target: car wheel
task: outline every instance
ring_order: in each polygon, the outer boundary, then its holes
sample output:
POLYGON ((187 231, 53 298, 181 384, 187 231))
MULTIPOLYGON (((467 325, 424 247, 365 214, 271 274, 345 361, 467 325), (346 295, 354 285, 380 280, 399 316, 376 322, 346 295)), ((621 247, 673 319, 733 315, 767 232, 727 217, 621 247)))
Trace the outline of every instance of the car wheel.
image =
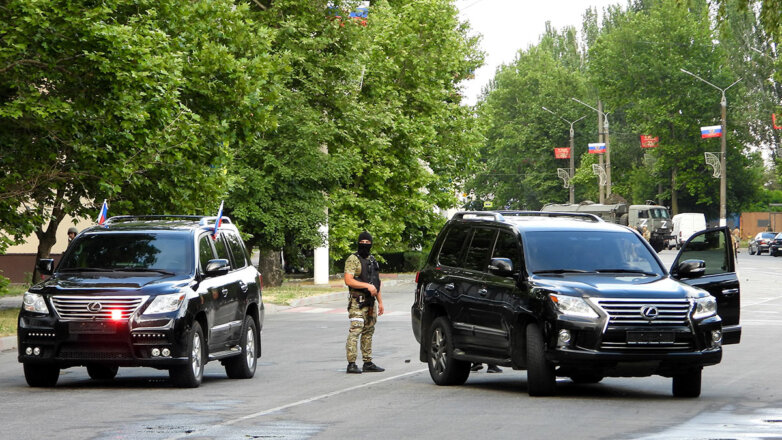
POLYGON ((96 380, 108 380, 112 379, 117 376, 118 370, 118 366, 108 365, 95 364, 87 365, 87 371, 90 378, 96 380))
POLYGON ((203 334, 199 322, 194 322, 188 333, 187 356, 188 363, 185 365, 174 367, 169 370, 170 378, 174 385, 181 388, 195 388, 200 385, 203 377, 204 363, 204 343, 203 334))
POLYGON ((259 343, 258 333, 254 319, 250 316, 246 316, 244 324, 242 337, 240 341, 241 350, 241 354, 225 361, 225 369, 228 377, 234 379, 248 379, 253 377, 255 373, 257 365, 257 340, 259 343))
POLYGON ((527 375, 528 381, 528 392, 530 396, 549 396, 555 394, 556 384, 556 377, 554 373, 554 366, 545 357, 545 344, 541 330, 536 324, 528 324, 526 330, 527 375))
POLYGON ((447 318, 443 317, 439 317, 431 325, 429 334, 428 367, 432 380, 438 385, 461 385, 466 381, 470 373, 471 362, 458 360, 453 358, 453 343, 451 329, 447 318))
POLYGON ((29 386, 34 387, 54 387, 58 381, 60 370, 58 366, 42 365, 24 363, 23 366, 25 378, 29 386))
POLYGON ((604 376, 602 376, 595 374, 580 374, 578 375, 574 375, 570 377, 573 382, 577 384, 594 384, 598 383, 603 380, 604 376))
POLYGON ((748 249, 748 253, 751 255, 755 255, 756 252, 755 251, 752 246, 749 246, 748 249))
POLYGON ((702 369, 696 369, 698 370, 689 371, 683 374, 673 376, 672 383, 672 393, 674 397, 691 398, 699 397, 701 390, 702 369))

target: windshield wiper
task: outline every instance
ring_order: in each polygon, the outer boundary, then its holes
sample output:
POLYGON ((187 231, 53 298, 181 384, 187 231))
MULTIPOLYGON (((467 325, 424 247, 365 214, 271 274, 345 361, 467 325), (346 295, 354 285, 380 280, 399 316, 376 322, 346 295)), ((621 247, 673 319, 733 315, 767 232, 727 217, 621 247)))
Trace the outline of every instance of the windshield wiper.
POLYGON ((533 274, 551 273, 555 274, 572 273, 589 273, 590 271, 574 269, 551 269, 547 270, 544 270, 534 271, 533 274))
POLYGON ((111 272, 112 269, 105 268, 83 267, 71 267, 67 268, 62 268, 57 271, 59 272, 111 272))
POLYGON ((135 267, 129 267, 125 268, 116 268, 112 271, 121 272, 154 272, 163 274, 168 275, 173 275, 176 273, 160 269, 149 268, 135 267))
POLYGON ((634 273, 641 274, 649 276, 659 276, 660 274, 645 271, 636 269, 598 269, 594 272, 601 273, 634 273))

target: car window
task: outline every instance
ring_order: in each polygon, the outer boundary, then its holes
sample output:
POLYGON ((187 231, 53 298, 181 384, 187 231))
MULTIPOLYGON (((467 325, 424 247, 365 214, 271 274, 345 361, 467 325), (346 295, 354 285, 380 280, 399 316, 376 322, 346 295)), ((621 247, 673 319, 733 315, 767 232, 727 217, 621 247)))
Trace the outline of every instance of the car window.
POLYGON ((761 233, 761 238, 764 238, 769 239, 774 238, 775 234, 776 233, 770 232, 763 232, 765 233, 761 233))
POLYGON ((233 258, 233 262, 232 266, 236 268, 242 268, 246 266, 247 262, 246 255, 244 249, 245 249, 241 242, 239 237, 235 234, 231 232, 228 232, 223 235, 227 238, 228 245, 230 249, 233 258))
POLYGON ((479 271, 486 271, 488 267, 489 255, 493 247, 497 231, 498 230, 485 228, 476 228, 474 232, 462 266, 467 269, 479 271))
POLYGON ((184 234, 130 233, 98 233, 82 235, 70 245, 69 251, 59 266, 59 270, 97 269, 114 270, 130 269, 134 270, 145 269, 158 270, 182 274, 191 272, 192 262, 192 245, 188 236, 184 234))
POLYGON ((533 273, 549 271, 584 271, 588 272, 603 271, 637 271, 660 275, 664 273, 662 268, 640 237, 628 231, 527 231, 524 236, 524 249, 527 268, 533 273))
POLYGON ((512 261, 515 269, 519 267, 520 261, 520 256, 517 238, 514 234, 505 231, 501 231, 498 237, 492 254, 492 258, 507 258, 512 261))
POLYGON ((199 241, 199 259, 200 267, 202 271, 206 268, 208 261, 215 258, 211 244, 211 240, 210 235, 203 235, 199 241))
POLYGON ((712 231, 696 236, 689 241, 686 248, 679 257, 679 261, 683 261, 687 259, 694 259, 703 260, 706 265, 704 275, 724 274, 728 269, 728 247, 725 242, 725 234, 718 230, 712 231))
POLYGON ((224 234, 220 234, 214 242, 214 246, 217 253, 217 258, 221 259, 225 259, 230 261, 230 259, 226 243, 225 242, 224 234))
POLYGON ((462 252, 463 247, 469 231, 468 227, 456 226, 449 230, 441 248, 438 258, 438 262, 440 265, 451 266, 458 266, 462 252))

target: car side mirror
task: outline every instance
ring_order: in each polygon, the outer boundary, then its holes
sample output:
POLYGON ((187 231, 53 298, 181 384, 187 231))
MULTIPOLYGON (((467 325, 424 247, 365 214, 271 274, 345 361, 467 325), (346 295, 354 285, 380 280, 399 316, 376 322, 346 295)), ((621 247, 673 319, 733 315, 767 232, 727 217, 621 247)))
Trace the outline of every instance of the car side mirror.
POLYGON ((507 258, 492 258, 489 267, 488 265, 489 272, 495 275, 499 276, 508 277, 513 275, 513 264, 511 260, 507 258))
POLYGON ((54 270, 54 259, 40 259, 37 263, 37 268, 39 272, 43 275, 52 275, 54 270))
POLYGON ((230 262, 226 259, 214 259, 208 261, 205 270, 206 275, 210 277, 224 275, 228 273, 230 269, 230 262))
POLYGON ((704 275, 706 266, 705 261, 701 260, 689 259, 680 263, 677 267, 677 273, 676 275, 682 278, 696 278, 700 277, 704 275))

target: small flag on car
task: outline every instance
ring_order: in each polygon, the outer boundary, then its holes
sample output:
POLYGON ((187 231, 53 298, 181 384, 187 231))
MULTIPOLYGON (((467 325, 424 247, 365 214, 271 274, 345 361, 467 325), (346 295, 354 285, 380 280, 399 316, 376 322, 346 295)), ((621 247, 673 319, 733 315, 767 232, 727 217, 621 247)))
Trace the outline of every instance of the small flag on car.
POLYGON ((722 125, 717 125, 715 126, 711 126, 701 127, 702 138, 708 138, 721 137, 722 133, 722 125))
POLYGON ((107 209, 108 209, 107 205, 107 201, 104 199, 97 221, 98 225, 103 225, 105 222, 107 218, 107 209))
POLYGON ((215 241, 216 240, 217 234, 222 221, 223 209, 223 201, 221 201, 221 202, 215 223, 214 230, 212 237, 215 241))

